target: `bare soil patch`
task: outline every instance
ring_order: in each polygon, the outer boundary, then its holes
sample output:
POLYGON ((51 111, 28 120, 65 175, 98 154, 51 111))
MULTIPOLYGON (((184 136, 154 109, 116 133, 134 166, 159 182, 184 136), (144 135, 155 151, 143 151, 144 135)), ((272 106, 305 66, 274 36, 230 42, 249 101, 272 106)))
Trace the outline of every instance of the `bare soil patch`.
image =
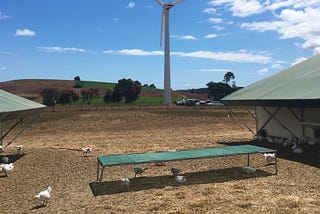
POLYGON ((254 135, 243 125, 244 121, 254 131, 254 119, 242 109, 236 109, 239 113, 241 121, 235 121, 229 117, 223 108, 144 108, 136 109, 110 108, 100 109, 46 111, 42 113, 40 118, 4 152, 0 156, 9 156, 15 167, 8 177, 0 176, 1 206, 0 213, 227 213, 319 213, 320 195, 319 146, 306 151, 302 156, 293 155, 289 149, 279 148, 275 145, 251 141, 254 135), (176 149, 190 149, 231 145, 241 143, 252 143, 279 149, 278 168, 278 175, 273 175, 273 167, 266 166, 263 155, 252 155, 252 166, 258 168, 257 172, 251 175, 242 173, 241 167, 246 165, 246 156, 238 156, 169 162, 164 165, 144 164, 149 169, 140 177, 134 178, 133 165, 117 166, 106 168, 102 185, 96 184, 96 157, 100 155, 126 153, 160 151, 176 149), (52 197, 47 207, 41 207, 39 202, 33 197, 40 191, 46 189, 50 185, 52 189, 52 197), (188 180, 185 185, 177 185, 168 170, 173 166, 179 166, 188 180), (126 175, 131 179, 131 187, 129 192, 122 190, 119 180, 126 175), (88 145, 95 150, 85 158, 80 150, 88 145), (23 145, 23 153, 18 155, 15 149, 15 145, 23 145))

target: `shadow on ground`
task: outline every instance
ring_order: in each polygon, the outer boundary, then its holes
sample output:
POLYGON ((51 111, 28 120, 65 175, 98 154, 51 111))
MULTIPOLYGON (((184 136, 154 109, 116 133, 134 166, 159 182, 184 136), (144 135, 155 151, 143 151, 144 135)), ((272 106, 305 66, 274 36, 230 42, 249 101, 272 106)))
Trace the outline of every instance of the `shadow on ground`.
MULTIPOLYGON (((253 174, 247 174, 243 172, 241 167, 235 167, 231 168, 221 169, 205 171, 188 173, 183 174, 186 178, 186 184, 177 184, 172 176, 165 176, 145 177, 141 177, 130 179, 130 192, 135 191, 139 191, 153 189, 159 189, 164 188, 167 186, 191 185, 201 184, 216 183, 226 182, 230 181, 239 180, 250 179, 258 177, 264 177, 274 175, 271 173, 260 170, 258 170, 253 174)), ((126 192, 122 187, 119 180, 117 181, 109 181, 98 183, 100 182, 95 182, 89 183, 94 196, 116 194, 126 192)))
POLYGON ((292 151, 291 147, 284 147, 283 145, 264 141, 252 140, 254 141, 236 142, 218 142, 221 144, 226 146, 237 145, 249 144, 258 146, 277 150, 277 157, 284 159, 301 163, 315 167, 320 168, 320 144, 311 146, 309 145, 303 145, 302 147, 304 151, 302 154, 294 154, 292 151))
POLYGON ((8 155, 4 154, 1 154, 0 157, 0 163, 2 163, 3 157, 8 157, 9 161, 8 163, 13 163, 15 162, 26 155, 25 153, 21 154, 6 154, 8 155))
POLYGON ((44 205, 36 205, 38 206, 34 206, 31 210, 35 210, 47 207, 44 205))

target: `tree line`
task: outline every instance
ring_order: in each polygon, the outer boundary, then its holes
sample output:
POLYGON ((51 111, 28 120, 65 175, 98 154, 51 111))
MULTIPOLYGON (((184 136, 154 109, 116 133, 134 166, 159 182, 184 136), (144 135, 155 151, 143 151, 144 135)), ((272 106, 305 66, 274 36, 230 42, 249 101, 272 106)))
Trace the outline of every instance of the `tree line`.
MULTIPOLYGON (((42 104, 49 106, 55 106, 56 104, 67 105, 71 105, 75 103, 80 100, 80 92, 82 101, 90 105, 93 99, 99 97, 99 89, 96 88, 82 89, 82 86, 77 83, 81 80, 77 76, 75 79, 76 83, 72 89, 68 89, 60 90, 52 88, 46 88, 41 91, 40 94, 42 98, 42 104)), ((135 101, 139 98, 139 94, 141 90, 141 84, 139 81, 135 81, 128 79, 122 78, 124 79, 118 80, 118 84, 115 84, 114 88, 108 88, 103 98, 105 103, 119 103, 124 99, 125 103, 130 103, 135 101)))
MULTIPOLYGON (((66 105, 71 105, 76 102, 80 100, 80 93, 82 101, 90 105, 93 99, 99 97, 99 89, 93 88, 83 89, 80 83, 80 78, 81 77, 77 76, 74 78, 75 82, 73 89, 65 89, 60 91, 56 89, 50 88, 43 89, 40 93, 42 97, 43 101, 42 103, 48 106, 53 106, 57 104, 66 105)), ((128 79, 123 78, 118 81, 113 88, 108 88, 103 97, 104 103, 119 103, 123 101, 123 99, 125 103, 131 103, 137 100, 139 96, 141 89, 141 84, 139 81, 135 81, 128 79)), ((208 94, 208 98, 214 100, 220 100, 225 96, 239 89, 241 87, 237 87, 235 83, 235 75, 230 71, 225 74, 222 82, 214 82, 212 81, 206 84, 207 88, 193 89, 190 90, 191 93, 204 93, 208 94), (231 81, 231 85, 229 84, 231 81)), ((154 84, 152 84, 148 87, 156 88, 154 84)))

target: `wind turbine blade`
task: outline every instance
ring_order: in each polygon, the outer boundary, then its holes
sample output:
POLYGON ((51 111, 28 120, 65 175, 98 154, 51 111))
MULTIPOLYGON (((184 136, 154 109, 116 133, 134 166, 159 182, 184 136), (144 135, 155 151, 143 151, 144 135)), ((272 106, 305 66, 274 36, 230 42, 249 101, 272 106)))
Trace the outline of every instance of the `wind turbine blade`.
POLYGON ((165 19, 165 13, 164 15, 165 11, 163 9, 162 14, 161 22, 160 37, 160 46, 162 46, 162 41, 163 39, 162 40, 163 34, 164 25, 165 19))
POLYGON ((161 6, 163 6, 163 2, 160 0, 156 0, 157 3, 161 6))
POLYGON ((185 0, 178 0, 174 2, 171 4, 174 6, 184 1, 185 0))

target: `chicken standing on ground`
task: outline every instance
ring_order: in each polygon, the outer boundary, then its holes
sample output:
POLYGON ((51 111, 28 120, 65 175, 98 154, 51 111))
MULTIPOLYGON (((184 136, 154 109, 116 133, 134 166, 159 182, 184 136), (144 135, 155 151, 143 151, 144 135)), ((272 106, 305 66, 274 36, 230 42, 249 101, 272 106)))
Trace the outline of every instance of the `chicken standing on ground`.
POLYGON ((179 175, 179 174, 181 171, 181 169, 176 167, 172 167, 171 169, 171 173, 172 173, 174 177, 178 175, 179 175))
POLYGON ((4 156, 1 161, 3 161, 1 162, 6 164, 9 163, 9 158, 6 156, 4 156))
POLYGON ((18 145, 19 146, 16 146, 17 153, 20 154, 21 150, 22 150, 22 146, 18 145))
POLYGON ((147 167, 145 168, 139 166, 135 166, 137 167, 134 167, 135 178, 138 174, 141 175, 142 175, 143 172, 148 169, 147 167))
POLYGON ((13 163, 8 164, 6 163, 2 164, 0 164, 0 172, 5 172, 3 173, 7 176, 9 175, 6 173, 10 171, 14 168, 13 163))
POLYGON ((264 156, 267 162, 267 164, 270 164, 274 162, 276 157, 275 158, 275 153, 264 153, 264 156))
POLYGON ((127 176, 123 178, 122 178, 120 182, 121 186, 127 191, 129 191, 130 183, 130 181, 128 177, 127 176))
POLYGON ((248 166, 244 167, 242 167, 243 172, 245 172, 247 174, 252 174, 256 172, 256 169, 252 167, 248 166))
POLYGON ((41 201, 42 201, 42 205, 45 206, 46 206, 47 202, 48 203, 51 196, 50 194, 52 190, 53 189, 49 186, 46 190, 42 191, 35 196, 35 198, 36 198, 41 201))
POLYGON ((185 176, 180 175, 176 175, 178 176, 174 176, 176 177, 174 178, 177 183, 182 184, 186 182, 186 180, 185 176))
POLYGON ((86 156, 87 154, 92 152, 93 150, 93 148, 89 147, 84 147, 86 148, 82 148, 83 154, 83 156, 86 156))

